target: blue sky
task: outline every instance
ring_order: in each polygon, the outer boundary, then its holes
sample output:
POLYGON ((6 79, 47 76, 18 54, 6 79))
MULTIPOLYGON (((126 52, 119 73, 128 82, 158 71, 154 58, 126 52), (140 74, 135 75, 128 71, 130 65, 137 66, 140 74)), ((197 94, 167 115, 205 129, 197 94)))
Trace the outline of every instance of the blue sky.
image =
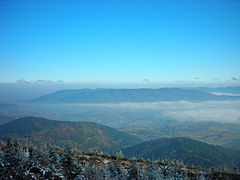
POLYGON ((167 1, 132 1, 107 1, 44 1, 9 1, 0 1, 0 82, 14 82, 19 79, 24 79, 30 81, 35 81, 39 79, 47 79, 55 81, 61 79, 66 82, 91 83, 139 83, 162 82, 169 83, 184 82, 221 83, 227 82, 240 83, 240 1, 222 0, 167 1))

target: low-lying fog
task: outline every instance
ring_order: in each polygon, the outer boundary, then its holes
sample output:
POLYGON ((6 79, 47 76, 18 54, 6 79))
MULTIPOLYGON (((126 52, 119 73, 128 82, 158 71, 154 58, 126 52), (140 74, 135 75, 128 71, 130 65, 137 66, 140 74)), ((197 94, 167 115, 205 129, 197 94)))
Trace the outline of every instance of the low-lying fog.
POLYGON ((186 121, 184 120, 205 121, 230 122, 240 123, 240 101, 209 101, 198 103, 189 102, 185 101, 181 101, 179 102, 167 102, 145 103, 130 103, 108 104, 94 104, 88 105, 74 104, 64 105, 62 106, 74 107, 74 108, 78 107, 81 109, 85 107, 96 109, 108 108, 117 110, 118 109, 122 111, 127 110, 125 111, 138 110, 142 110, 144 111, 151 110, 155 112, 159 112, 163 117, 168 117, 172 119, 186 121))
MULTIPOLYGON (((1 105, 0 110, 0 115, 6 115, 14 118, 28 116, 36 116, 45 117, 51 119, 71 121, 92 121, 108 125, 113 127, 134 126, 145 126, 159 122, 163 120, 195 121, 210 121, 234 123, 240 124, 240 101, 208 101, 196 103, 184 101, 176 102, 139 103, 97 104, 46 104, 24 104, 20 102, 27 102, 27 100, 64 88, 81 88, 81 85, 67 84, 41 85, 43 84, 0 84, 0 103, 12 103, 17 104, 21 103, 22 107, 13 107, 9 106, 5 108, 1 105)), ((215 95, 223 95, 218 93, 215 95)))
POLYGON ((68 121, 91 121, 96 122, 118 128, 120 127, 133 126, 147 126, 158 122, 164 120, 194 121, 210 121, 221 122, 236 123, 240 124, 240 101, 211 101, 199 103, 195 103, 184 101, 178 102, 167 102, 145 103, 130 103, 108 104, 61 104, 55 105, 23 104, 24 109, 17 113, 21 116, 31 115, 49 118, 52 119, 68 121))

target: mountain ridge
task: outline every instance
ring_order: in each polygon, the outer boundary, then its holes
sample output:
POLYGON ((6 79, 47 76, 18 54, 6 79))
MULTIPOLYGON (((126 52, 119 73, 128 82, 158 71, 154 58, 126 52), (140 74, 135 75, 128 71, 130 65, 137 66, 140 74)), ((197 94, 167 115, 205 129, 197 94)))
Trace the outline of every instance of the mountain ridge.
POLYGON ((31 102, 36 103, 110 103, 133 102, 146 102, 169 101, 179 101, 183 100, 195 102, 214 100, 214 101, 223 100, 240 100, 240 97, 236 96, 231 96, 231 97, 223 95, 219 96, 206 92, 198 90, 189 89, 173 88, 161 88, 157 89, 143 88, 137 89, 80 89, 62 90, 33 99, 31 102))

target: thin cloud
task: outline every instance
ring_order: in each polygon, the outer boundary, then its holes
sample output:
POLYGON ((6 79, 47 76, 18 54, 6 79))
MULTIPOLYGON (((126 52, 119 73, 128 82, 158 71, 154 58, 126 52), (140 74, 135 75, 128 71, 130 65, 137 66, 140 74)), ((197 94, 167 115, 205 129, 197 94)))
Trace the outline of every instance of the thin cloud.
POLYGON ((22 79, 20 79, 16 81, 17 83, 24 84, 29 84, 30 82, 26 80, 22 79))
POLYGON ((240 77, 232 77, 231 80, 238 81, 240 81, 240 77))
POLYGON ((50 83, 54 82, 50 80, 40 79, 41 80, 36 80, 35 83, 50 83))
POLYGON ((150 80, 145 78, 141 80, 143 81, 141 82, 150 82, 150 80))
POLYGON ((56 82, 60 83, 64 83, 64 81, 63 80, 59 80, 56 82))
POLYGON ((64 83, 64 81, 62 80, 54 81, 47 79, 40 79, 33 81, 32 80, 30 81, 22 79, 20 79, 16 81, 16 83, 23 84, 31 84, 29 83, 38 84, 43 84, 58 83, 64 83))

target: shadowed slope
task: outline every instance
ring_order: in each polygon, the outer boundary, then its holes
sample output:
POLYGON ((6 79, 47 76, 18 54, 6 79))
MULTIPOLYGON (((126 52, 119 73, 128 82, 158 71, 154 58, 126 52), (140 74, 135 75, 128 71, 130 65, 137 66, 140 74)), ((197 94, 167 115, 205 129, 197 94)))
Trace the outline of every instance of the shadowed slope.
POLYGON ((215 167, 220 166, 228 166, 237 165, 237 161, 238 161, 240 157, 238 152, 218 146, 211 145, 194 140, 187 138, 178 137, 176 138, 165 138, 149 141, 144 142, 140 144, 123 149, 123 154, 129 157, 133 156, 138 157, 142 157, 146 159, 159 159, 168 158, 173 159, 180 160, 187 164, 205 168, 215 167))

